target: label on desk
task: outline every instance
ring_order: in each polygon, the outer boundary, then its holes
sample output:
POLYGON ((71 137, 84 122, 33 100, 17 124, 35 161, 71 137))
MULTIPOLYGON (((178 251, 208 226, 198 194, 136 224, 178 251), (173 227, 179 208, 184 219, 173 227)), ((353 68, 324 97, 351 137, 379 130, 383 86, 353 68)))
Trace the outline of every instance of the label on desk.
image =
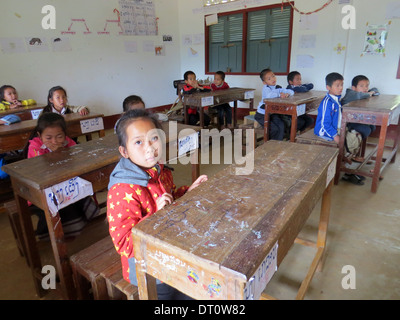
POLYGON ((246 100, 249 99, 254 99, 254 91, 246 91, 244 97, 246 100))
POLYGON ((34 120, 38 119, 42 111, 42 109, 38 109, 34 110, 31 110, 31 115, 33 120, 34 120))
POLYGON ((198 133, 196 132, 192 134, 184 137, 185 138, 178 139, 178 155, 179 157, 188 152, 198 149, 199 145, 198 140, 199 140, 198 133))
POLYGON ((334 177, 336 173, 336 160, 335 158, 329 166, 327 172, 327 176, 326 187, 327 187, 334 177))
POLYGON ((207 106, 211 106, 214 105, 214 98, 213 96, 209 96, 207 97, 203 97, 201 100, 201 106, 203 107, 207 106))
POLYGON ((300 116, 305 114, 306 112, 306 104, 300 104, 302 105, 297 105, 297 116, 300 116))
POLYGON ((101 117, 91 119, 83 120, 80 121, 81 129, 82 134, 88 133, 101 130, 104 130, 103 118, 101 117))
POLYGON ((259 300, 263 291, 268 283, 271 279, 277 269, 277 263, 278 243, 276 243, 267 256, 263 261, 253 277, 249 281, 246 285, 244 292, 244 300, 259 300))
POLYGON ((59 210, 88 196, 93 195, 93 190, 92 185, 90 182, 79 177, 76 177, 69 180, 45 189, 45 193, 48 206, 53 217, 59 210))

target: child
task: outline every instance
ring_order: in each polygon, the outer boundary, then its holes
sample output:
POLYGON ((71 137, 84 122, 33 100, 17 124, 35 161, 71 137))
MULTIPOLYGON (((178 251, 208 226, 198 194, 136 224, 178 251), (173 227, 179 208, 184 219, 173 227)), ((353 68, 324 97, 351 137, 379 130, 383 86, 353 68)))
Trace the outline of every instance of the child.
MULTIPOLYGON (((143 109, 129 111, 123 114, 118 124, 117 131, 119 142, 119 148, 122 158, 113 171, 110 177, 107 205, 107 215, 109 223, 109 231, 117 251, 121 256, 121 260, 124 279, 137 286, 136 270, 131 232, 131 228, 157 211, 170 204, 178 197, 195 188, 203 182, 207 180, 207 176, 201 176, 189 187, 175 188, 171 171, 157 161, 162 157, 163 147, 157 130, 160 126, 155 116, 143 109)), ((160 299, 168 299, 173 298, 173 294, 164 297, 160 291, 176 291, 170 287, 157 281, 157 289, 160 299)))
POLYGON ((67 103, 68 102, 66 90, 60 86, 57 86, 50 89, 48 95, 47 102, 47 106, 43 109, 43 113, 50 112, 58 113, 62 115, 72 113, 78 113, 81 115, 86 115, 90 112, 88 108, 84 106, 68 106, 67 103))
MULTIPOLYGON (((185 85, 183 89, 183 94, 192 94, 198 92, 208 92, 212 89, 208 86, 204 86, 200 85, 196 79, 196 74, 192 71, 188 71, 184 73, 184 77, 185 85)), ((196 108, 189 107, 188 110, 189 120, 189 124, 192 125, 196 125, 200 119, 200 117, 198 113, 196 108)), ((204 126, 208 126, 210 122, 210 119, 208 115, 204 113, 204 126)))
MULTIPOLYGON (((262 92, 262 99, 259 104, 255 117, 255 120, 264 128, 265 107, 264 103, 264 99, 281 98, 286 98, 290 96, 294 95, 294 91, 289 89, 283 89, 279 86, 276 85, 276 77, 274 73, 269 69, 265 69, 260 72, 260 77, 264 85, 262 92)), ((279 115, 275 114, 270 114, 270 130, 269 134, 271 140, 283 140, 285 131, 285 126, 283 121, 279 115)))
MULTIPOLYGON (((307 92, 313 89, 314 87, 315 86, 311 83, 307 84, 302 84, 302 78, 300 73, 296 71, 294 71, 289 73, 287 77, 288 83, 287 89, 291 89, 292 90, 296 93, 307 92)), ((298 126, 297 130, 301 132, 308 128, 312 126, 314 122, 312 118, 306 114, 302 115, 297 118, 297 126, 298 126)))
POLYGON ((131 95, 124 99, 123 104, 123 112, 126 112, 130 110, 137 109, 145 109, 145 104, 141 97, 140 97, 136 95, 131 95))
POLYGON ((18 94, 16 90, 13 86, 9 85, 5 85, 0 88, 0 99, 1 103, 2 103, 9 106, 11 110, 22 106, 22 102, 18 100, 18 94))
MULTIPOLYGON (((25 157, 30 158, 42 155, 50 152, 54 152, 61 148, 66 148, 75 145, 75 142, 66 135, 66 124, 65 119, 61 115, 54 113, 42 113, 38 119, 37 125, 32 133, 29 141, 24 150, 25 157)), ((64 235, 68 238, 78 236, 88 221, 89 221, 99 214, 99 208, 91 197, 87 197, 64 208, 59 211, 63 227, 64 235)), ((32 212, 39 216, 37 227, 36 234, 40 240, 48 239, 48 231, 46 222, 44 212, 38 208, 32 205, 32 212)))
MULTIPOLYGON (((213 107, 217 109, 218 113, 218 121, 221 126, 220 129, 224 129, 225 127, 225 121, 226 119, 226 124, 228 128, 232 128, 232 111, 230 106, 228 103, 226 103, 213 107)), ((211 85, 212 91, 229 89, 229 85, 224 81, 225 79, 225 73, 222 71, 217 71, 215 75, 214 76, 214 81, 211 85)))
POLYGON ((329 141, 334 141, 339 145, 339 136, 341 121, 341 109, 340 98, 342 93, 344 80, 343 76, 337 73, 331 73, 326 76, 326 87, 328 92, 324 99, 322 100, 318 109, 318 113, 316 123, 314 130, 315 135, 329 141))
MULTIPOLYGON (((346 94, 341 101, 341 104, 344 105, 353 101, 358 100, 365 99, 370 97, 374 95, 378 95, 379 93, 378 89, 376 88, 369 89, 369 85, 370 83, 368 78, 364 75, 360 75, 353 78, 352 83, 352 87, 346 90, 346 94)), ((377 128, 373 125, 362 124, 352 123, 348 123, 347 127, 349 131, 354 130, 361 134, 363 139, 365 139, 377 128)), ((358 162, 363 162, 363 159, 356 157, 352 159, 358 162)))

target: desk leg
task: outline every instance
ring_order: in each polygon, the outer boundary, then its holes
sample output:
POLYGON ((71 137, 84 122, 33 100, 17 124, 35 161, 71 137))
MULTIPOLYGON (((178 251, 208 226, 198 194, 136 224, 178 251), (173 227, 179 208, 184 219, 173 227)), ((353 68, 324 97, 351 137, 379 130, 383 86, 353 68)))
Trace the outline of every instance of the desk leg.
POLYGON ((192 184, 200 175, 200 154, 199 149, 196 149, 192 151, 190 155, 190 160, 192 167, 192 184))
POLYGON ((40 277, 42 268, 41 262, 36 243, 36 239, 34 233, 34 229, 32 223, 30 210, 26 200, 20 197, 14 189, 15 198, 21 226, 23 235, 22 241, 25 241, 26 253, 26 257, 28 264, 31 269, 32 274, 35 288, 36 292, 39 297, 43 297, 47 292, 42 288, 40 277))
POLYGON ((200 107, 200 127, 203 128, 204 128, 204 108, 202 107, 200 107))
POLYGON ((233 128, 236 128, 237 126, 237 100, 234 101, 233 116, 233 128))
POLYGON ((184 101, 183 103, 184 117, 184 121, 187 126, 189 122, 188 107, 185 103, 184 101))
POLYGON ((45 204, 44 206, 44 210, 47 224, 50 238, 56 265, 57 272, 60 280, 60 283, 63 294, 66 299, 76 299, 76 293, 73 282, 72 271, 69 261, 68 253, 66 244, 64 240, 64 235, 60 216, 59 211, 52 215, 47 205, 45 193, 43 191, 41 202, 45 204))
POLYGON ((267 105, 265 105, 265 109, 264 124, 264 142, 267 142, 269 139, 269 129, 270 115, 267 111, 267 105))
MULTIPOLYGON (((291 131, 290 136, 290 140, 291 142, 295 142, 296 138, 297 130, 297 114, 293 114, 292 116, 291 131)), ((297 110, 296 111, 297 113, 297 110)))
POLYGON ((377 151, 373 175, 372 180, 371 192, 376 193, 377 191, 379 181, 380 171, 381 166, 382 162, 385 145, 386 138, 388 125, 387 126, 388 120, 388 116, 384 116, 383 118, 379 136, 378 149, 377 151))
POLYGON ((342 119, 340 135, 339 146, 339 154, 337 160, 336 171, 334 179, 334 184, 337 185, 339 181, 341 168, 343 161, 344 157, 345 143, 346 127, 347 123, 343 117, 342 119))
POLYGON ((101 138, 105 137, 105 130, 103 129, 104 130, 100 130, 99 133, 99 138, 101 138))

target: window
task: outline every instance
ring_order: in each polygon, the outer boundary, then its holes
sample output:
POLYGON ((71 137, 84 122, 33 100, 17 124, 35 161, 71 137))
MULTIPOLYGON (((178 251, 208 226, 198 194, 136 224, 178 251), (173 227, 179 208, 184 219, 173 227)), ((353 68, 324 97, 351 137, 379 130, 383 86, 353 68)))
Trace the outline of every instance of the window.
POLYGON ((206 27, 206 73, 213 73, 219 70, 229 73, 246 74, 258 74, 262 69, 269 68, 277 74, 287 74, 289 71, 289 65, 291 45, 293 9, 287 4, 283 6, 279 5, 248 9, 230 13, 222 13, 218 15, 218 24, 206 27))

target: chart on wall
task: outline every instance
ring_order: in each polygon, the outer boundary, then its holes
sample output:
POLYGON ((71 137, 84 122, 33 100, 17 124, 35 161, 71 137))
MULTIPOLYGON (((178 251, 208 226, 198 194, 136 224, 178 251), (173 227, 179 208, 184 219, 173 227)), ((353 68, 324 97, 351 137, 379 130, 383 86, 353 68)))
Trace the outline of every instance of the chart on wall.
POLYGON ((385 56, 386 50, 386 45, 388 34, 388 29, 390 22, 389 24, 375 25, 368 25, 366 34, 364 47, 363 54, 381 55, 385 56))
POLYGON ((158 32, 157 27, 157 20, 155 12, 155 8, 154 4, 152 0, 119 0, 121 25, 123 29, 123 33, 126 35, 157 35, 158 32))

